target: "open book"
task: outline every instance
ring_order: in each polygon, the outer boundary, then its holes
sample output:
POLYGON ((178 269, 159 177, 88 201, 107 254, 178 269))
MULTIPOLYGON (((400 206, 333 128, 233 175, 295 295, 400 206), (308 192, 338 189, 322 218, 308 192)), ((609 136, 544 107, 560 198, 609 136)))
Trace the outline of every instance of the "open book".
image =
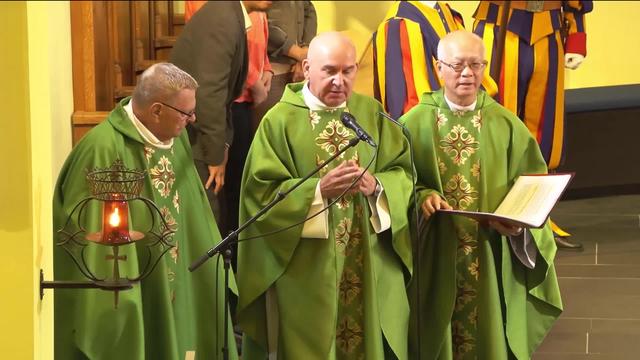
POLYGON ((441 212, 461 215, 469 217, 483 223, 494 220, 515 226, 531 228, 539 228, 543 226, 552 209, 565 190, 573 176, 573 173, 557 173, 555 174, 545 174, 523 175, 519 177, 496 210, 492 213, 455 210, 438 210, 441 212))

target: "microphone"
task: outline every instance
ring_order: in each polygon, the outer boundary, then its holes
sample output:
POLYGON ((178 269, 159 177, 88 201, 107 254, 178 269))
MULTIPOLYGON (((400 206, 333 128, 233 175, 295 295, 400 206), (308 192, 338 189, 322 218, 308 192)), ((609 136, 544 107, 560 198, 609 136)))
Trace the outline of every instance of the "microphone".
POLYGON ((370 135, 364 131, 360 125, 356 122, 355 117, 351 114, 347 112, 343 112, 341 116, 341 120, 344 126, 354 131, 358 138, 366 142, 371 146, 375 148, 377 147, 376 143, 375 143, 370 135))

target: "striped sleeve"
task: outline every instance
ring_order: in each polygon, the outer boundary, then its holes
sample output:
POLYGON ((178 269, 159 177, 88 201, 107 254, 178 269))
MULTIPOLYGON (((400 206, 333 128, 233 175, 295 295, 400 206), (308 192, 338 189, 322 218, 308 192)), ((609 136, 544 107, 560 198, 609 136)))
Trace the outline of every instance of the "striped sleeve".
POLYGON ((585 14, 593 10, 593 1, 579 1, 573 0, 571 1, 564 1, 563 8, 564 19, 568 25, 568 34, 565 45, 565 53, 577 53, 586 56, 586 37, 585 14))

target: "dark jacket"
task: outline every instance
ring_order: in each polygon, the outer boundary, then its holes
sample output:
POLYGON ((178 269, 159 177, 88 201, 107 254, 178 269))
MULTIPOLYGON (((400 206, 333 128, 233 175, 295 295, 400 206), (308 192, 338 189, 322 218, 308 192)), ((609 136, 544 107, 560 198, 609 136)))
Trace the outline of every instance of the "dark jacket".
POLYGON ((248 64, 245 25, 242 9, 239 1, 209 1, 191 18, 178 38, 170 56, 170 61, 193 76, 200 85, 196 93, 196 123, 188 126, 189 136, 193 149, 194 159, 203 161, 209 165, 218 165, 223 162, 225 143, 231 145, 233 137, 233 127, 231 119, 230 104, 240 95, 246 77, 248 64))
POLYGON ((267 15, 269 26, 268 50, 269 56, 271 62, 286 64, 294 64, 296 60, 286 55, 293 44, 300 46, 308 46, 310 42, 316 34, 317 28, 317 21, 315 8, 311 1, 274 1, 268 10, 267 15))

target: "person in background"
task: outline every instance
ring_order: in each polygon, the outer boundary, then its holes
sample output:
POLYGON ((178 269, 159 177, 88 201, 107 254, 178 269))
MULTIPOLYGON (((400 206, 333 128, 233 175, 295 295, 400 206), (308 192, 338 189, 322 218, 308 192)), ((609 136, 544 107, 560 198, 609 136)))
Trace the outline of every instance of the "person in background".
MULTIPOLYGON (((242 93, 233 103, 231 108, 234 125, 234 132, 233 145, 230 149, 225 182, 227 184, 225 193, 227 208, 227 227, 230 232, 238 228, 238 216, 240 193, 240 187, 245 160, 254 135, 253 122, 255 115, 255 107, 264 102, 270 90, 273 73, 267 53, 268 27, 266 12, 272 1, 259 1, 259 11, 253 11, 249 13, 252 25, 247 32, 247 43, 249 58, 248 72, 242 93)), ((236 257, 234 252, 234 267, 236 257)))
MULTIPOLYGON (((464 29, 462 15, 457 12, 446 2, 426 1, 397 1, 391 6, 384 19, 373 35, 374 81, 374 94, 393 118, 397 119, 418 103, 423 93, 438 90, 442 85, 436 70, 436 50, 439 39, 451 31, 464 29)), ((483 87, 492 97, 497 91, 497 87, 491 78, 487 76, 483 81, 483 87)))
POLYGON ((285 89, 286 84, 303 80, 302 62, 307 56, 309 42, 316 36, 317 28, 317 20, 315 8, 311 1, 275 1, 267 12, 269 27, 268 54, 274 74, 271 85, 271 90, 266 100, 256 108, 256 115, 254 119, 254 130, 267 111, 279 101, 285 89))
MULTIPOLYGON (((565 68, 574 70, 584 61, 586 54, 585 14, 593 9, 593 1, 480 1, 474 14, 475 22, 473 28, 475 33, 482 37, 486 44, 493 44, 493 50, 490 55, 488 67, 499 66, 498 76, 495 80, 499 85, 498 101, 522 120, 538 143, 550 171, 555 169, 561 164, 564 141, 564 86, 565 68), (507 20, 504 40, 499 37, 502 23, 507 20), (504 46, 500 64, 495 64, 499 61, 497 51, 500 44, 504 46), (509 4, 509 17, 503 16, 507 4, 509 4)), ((551 221, 558 247, 568 249, 581 249, 583 244, 572 242, 567 238, 571 235, 551 221)))
POLYGON ((209 1, 193 14, 178 37, 170 55, 170 61, 194 77, 201 84, 196 93, 197 101, 197 121, 187 127, 193 150, 196 167, 207 192, 211 207, 222 234, 229 232, 224 215, 228 212, 225 205, 223 188, 230 147, 233 142, 233 124, 231 110, 232 103, 241 94, 247 74, 248 62, 246 31, 252 25, 248 13, 260 9, 260 1, 209 1))

